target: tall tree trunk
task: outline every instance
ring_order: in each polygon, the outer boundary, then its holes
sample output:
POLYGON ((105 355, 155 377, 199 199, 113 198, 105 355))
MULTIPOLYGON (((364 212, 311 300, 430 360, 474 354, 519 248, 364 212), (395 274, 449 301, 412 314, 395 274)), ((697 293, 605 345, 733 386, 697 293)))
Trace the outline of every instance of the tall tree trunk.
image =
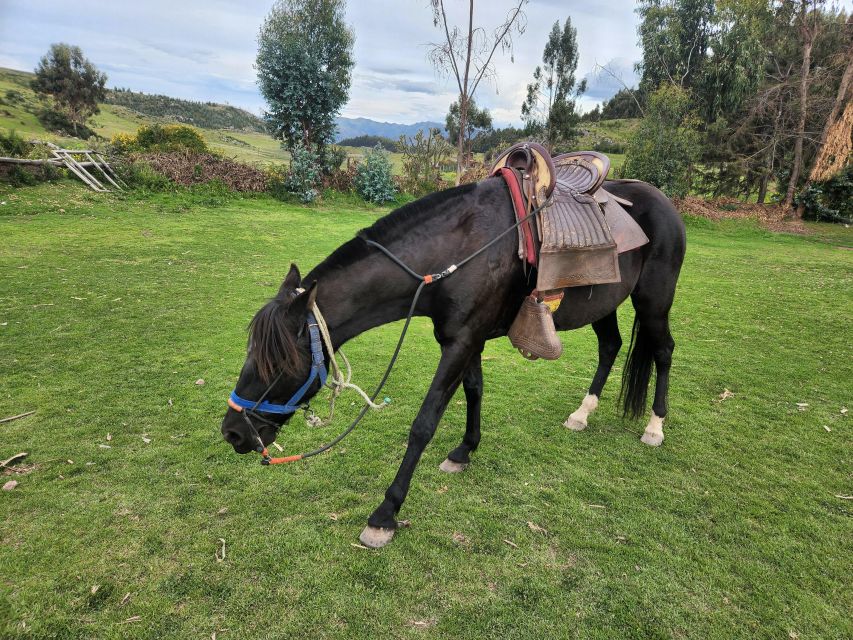
POLYGON ((807 25, 807 17, 805 7, 808 4, 807 0, 803 0, 802 29, 803 36, 803 60, 800 83, 800 110, 796 134, 793 164, 784 203, 787 208, 793 207, 794 195, 801 170, 807 111, 808 87, 811 54, 815 30, 807 25))
POLYGON ((469 99, 465 96, 460 95, 460 102, 459 121, 460 127, 457 138, 457 167, 455 185, 459 186, 465 167, 464 159, 465 153, 465 137, 464 133, 467 126, 467 116, 469 99))
POLYGON ((464 168, 465 142, 466 135, 469 97, 469 75, 471 62, 473 42, 473 24, 474 0, 469 0, 469 18, 466 59, 463 80, 461 84, 462 90, 460 97, 460 109, 459 130, 457 152, 457 169, 455 185, 459 186, 464 168))

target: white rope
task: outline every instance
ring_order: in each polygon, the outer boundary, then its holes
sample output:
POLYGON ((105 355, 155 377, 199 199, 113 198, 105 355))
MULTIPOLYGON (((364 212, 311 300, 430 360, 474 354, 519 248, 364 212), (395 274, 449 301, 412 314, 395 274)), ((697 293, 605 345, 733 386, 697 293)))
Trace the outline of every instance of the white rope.
POLYGON ((309 414, 306 418, 306 422, 313 427, 320 427, 329 424, 334 416, 335 401, 344 389, 351 389, 357 392, 372 410, 382 410, 389 402, 376 403, 371 400, 367 393, 356 384, 351 382, 352 376, 352 368, 348 359, 342 351, 338 351, 346 367, 346 376, 343 375, 341 368, 337 361, 327 324, 315 302, 312 308, 322 339, 330 358, 330 374, 327 378, 326 384, 331 390, 329 417, 324 420, 313 414, 309 414))

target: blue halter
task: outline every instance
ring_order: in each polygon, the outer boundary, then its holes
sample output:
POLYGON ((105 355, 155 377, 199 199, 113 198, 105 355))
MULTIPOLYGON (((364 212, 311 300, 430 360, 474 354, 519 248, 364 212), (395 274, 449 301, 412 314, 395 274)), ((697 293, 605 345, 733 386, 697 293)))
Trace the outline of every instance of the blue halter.
POLYGON ((264 398, 278 379, 274 381, 263 395, 259 401, 248 400, 241 397, 236 393, 236 389, 230 393, 230 400, 238 406, 251 412, 258 412, 276 414, 292 414, 302 408, 301 401, 314 381, 319 377, 321 389, 325 384, 327 376, 327 371, 321 338, 317 322, 313 312, 309 312, 307 320, 312 358, 311 371, 305 383, 297 390, 286 404, 277 404, 264 400, 264 398))

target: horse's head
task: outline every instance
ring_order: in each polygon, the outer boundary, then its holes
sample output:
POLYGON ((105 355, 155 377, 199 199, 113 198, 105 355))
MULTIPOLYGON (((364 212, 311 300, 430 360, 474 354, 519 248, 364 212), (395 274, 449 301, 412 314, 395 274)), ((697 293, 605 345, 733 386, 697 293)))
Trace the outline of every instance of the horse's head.
POLYGON ((262 449, 274 441, 279 430, 299 408, 322 388, 326 373, 322 348, 315 328, 309 329, 309 317, 316 295, 316 283, 312 283, 305 292, 300 290, 301 278, 296 266, 292 265, 276 296, 257 312, 250 324, 247 356, 235 388, 228 401, 229 406, 222 423, 221 432, 225 440, 240 454, 262 449))

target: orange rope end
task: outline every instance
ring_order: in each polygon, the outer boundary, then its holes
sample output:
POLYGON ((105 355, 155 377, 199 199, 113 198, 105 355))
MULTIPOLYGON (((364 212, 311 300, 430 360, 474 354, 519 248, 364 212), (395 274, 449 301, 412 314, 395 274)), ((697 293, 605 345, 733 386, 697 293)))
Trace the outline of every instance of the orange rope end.
POLYGON ((429 284, 433 282, 433 276, 428 274, 423 277, 425 283, 429 284))
POLYGON ((229 397, 227 402, 229 407, 233 409, 238 412, 240 412, 243 410, 241 406, 238 405, 229 397))
POLYGON ((270 459, 269 464, 283 464, 300 460, 304 457, 300 454, 296 455, 288 456, 287 457, 273 458, 270 459))

